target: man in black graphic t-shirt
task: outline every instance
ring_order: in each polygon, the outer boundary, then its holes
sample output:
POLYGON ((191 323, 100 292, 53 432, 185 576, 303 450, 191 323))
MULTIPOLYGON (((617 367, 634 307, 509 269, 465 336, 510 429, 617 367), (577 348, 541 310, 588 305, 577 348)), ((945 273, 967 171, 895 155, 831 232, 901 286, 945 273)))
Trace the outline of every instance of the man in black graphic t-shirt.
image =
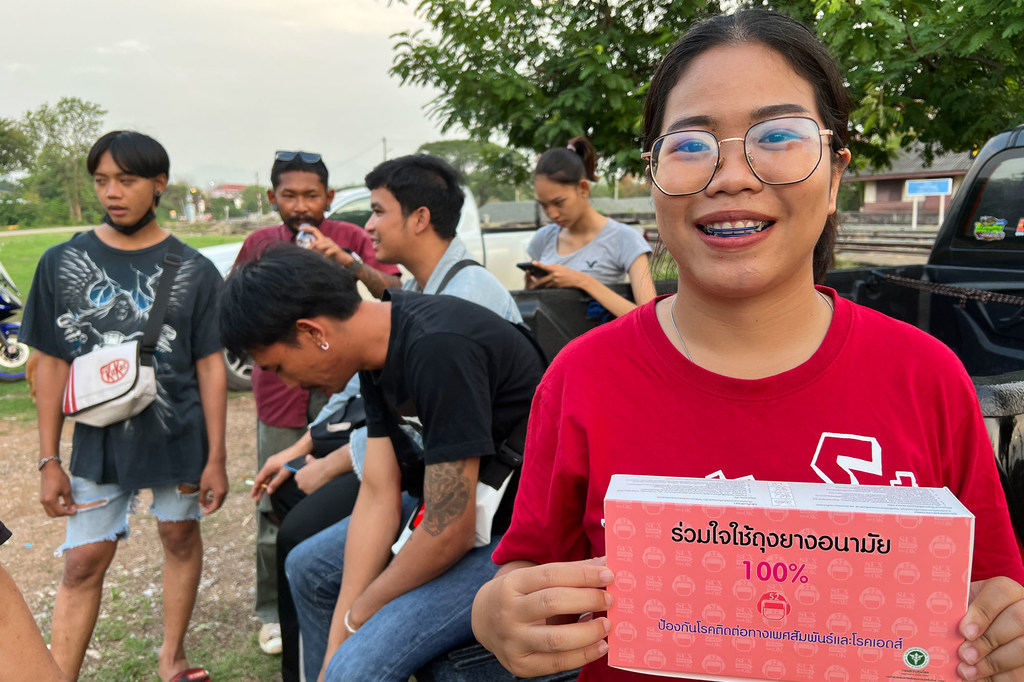
POLYGON ((153 361, 158 385, 156 400, 138 415, 103 428, 75 425, 69 478, 59 456, 63 393, 72 359, 100 348, 140 338, 153 304, 169 246, 176 238, 158 226, 153 212, 167 181, 169 161, 159 142, 137 132, 115 131, 99 138, 86 161, 99 198, 107 212, 102 225, 47 250, 36 270, 23 320, 22 340, 38 350, 37 409, 40 438, 41 503, 49 516, 66 516, 65 565, 55 604, 51 645, 54 658, 68 677, 77 679, 98 613, 104 575, 115 553, 117 541, 128 536, 127 514, 141 488, 150 488, 164 551, 164 637, 159 656, 160 679, 173 682, 209 680, 206 670, 189 666, 182 643, 195 601, 202 567, 202 544, 198 519, 220 507, 227 492, 225 453, 226 380, 218 336, 216 301, 221 279, 213 264, 186 245, 171 289, 153 361))

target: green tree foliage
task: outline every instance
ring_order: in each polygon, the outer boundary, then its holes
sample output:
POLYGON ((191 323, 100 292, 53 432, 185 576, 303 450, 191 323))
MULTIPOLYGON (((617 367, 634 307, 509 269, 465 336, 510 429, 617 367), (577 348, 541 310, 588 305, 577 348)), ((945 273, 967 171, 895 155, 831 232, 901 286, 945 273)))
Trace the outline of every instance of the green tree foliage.
POLYGON ((430 112, 445 130, 460 126, 476 139, 504 138, 512 148, 539 151, 568 142, 573 136, 586 135, 592 140, 609 174, 617 177, 624 168, 638 170, 642 105, 646 86, 657 62, 693 19, 718 10, 718 3, 692 0, 579 0, 575 2, 504 0, 421 0, 416 11, 434 30, 398 33, 395 63, 391 72, 406 83, 436 87, 443 92, 431 103, 430 112))
POLYGON ((185 213, 185 198, 191 187, 185 183, 177 182, 179 183, 169 183, 161 196, 159 205, 156 211, 159 220, 166 221, 172 220, 171 211, 175 212, 174 219, 180 219, 185 213))
POLYGON ((256 213, 261 206, 267 211, 269 207, 268 200, 266 195, 267 187, 252 185, 247 185, 242 192, 242 210, 247 213, 256 213))
POLYGON ((54 185, 58 185, 66 201, 69 219, 79 224, 84 220, 83 206, 93 194, 89 189, 91 183, 85 168, 85 161, 88 151, 99 136, 103 118, 107 112, 96 104, 71 97, 63 97, 55 105, 45 104, 34 111, 26 112, 24 126, 38 151, 34 164, 32 186, 43 196, 51 195, 54 185))
POLYGON ((33 157, 33 146, 30 138, 16 121, 0 118, 0 178, 13 171, 28 169, 33 157))
MULTIPOLYGON (((506 139, 512 148, 540 151, 585 133, 605 159, 604 170, 609 179, 641 169, 638 152, 643 97, 656 64, 692 21, 719 10, 719 2, 644 0, 581 0, 574 2, 503 0, 419 0, 417 12, 433 30, 398 33, 392 72, 404 82, 435 87, 442 91, 429 108, 444 130, 461 126, 475 139, 506 139)), ((1024 120, 1024 49, 1024 0, 899 0, 736 0, 728 5, 768 7, 789 14, 814 27, 848 72, 851 96, 854 101, 852 146, 856 162, 882 166, 899 149, 917 141, 924 146, 926 157, 943 150, 967 150, 1007 126, 1024 120)))
POLYGON ((513 200, 517 192, 529 182, 531 171, 529 160, 523 154, 494 143, 475 140, 448 140, 422 144, 417 151, 441 157, 461 173, 481 206, 491 199, 513 200))
POLYGON ((904 147, 915 141, 922 145, 927 159, 940 151, 967 151, 1009 125, 1024 122, 1024 3, 1020 0, 973 0, 964 3, 939 0, 816 0, 814 6, 821 14, 816 29, 846 68, 854 101, 855 153, 879 166, 889 157, 885 142, 894 137, 904 147))

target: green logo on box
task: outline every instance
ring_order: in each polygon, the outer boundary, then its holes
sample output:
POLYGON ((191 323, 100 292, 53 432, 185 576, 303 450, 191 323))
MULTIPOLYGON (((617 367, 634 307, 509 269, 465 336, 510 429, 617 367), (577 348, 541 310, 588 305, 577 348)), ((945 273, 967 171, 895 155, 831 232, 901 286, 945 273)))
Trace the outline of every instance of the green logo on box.
POLYGON ((903 656, 904 663, 911 669, 918 670, 925 668, 929 664, 930 657, 926 650, 918 647, 914 647, 906 651, 903 656))

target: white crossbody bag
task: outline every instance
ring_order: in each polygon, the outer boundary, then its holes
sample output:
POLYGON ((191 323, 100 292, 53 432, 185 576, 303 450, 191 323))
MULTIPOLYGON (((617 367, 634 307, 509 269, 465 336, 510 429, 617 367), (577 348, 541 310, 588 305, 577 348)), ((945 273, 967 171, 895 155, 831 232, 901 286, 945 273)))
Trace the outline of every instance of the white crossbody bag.
POLYGON ((140 413, 156 399, 157 387, 153 357, 167 307, 171 287, 182 260, 183 242, 172 236, 166 255, 155 298, 146 323, 142 339, 100 348, 76 358, 71 363, 63 401, 63 413, 69 420, 91 426, 102 427, 128 419, 140 413))

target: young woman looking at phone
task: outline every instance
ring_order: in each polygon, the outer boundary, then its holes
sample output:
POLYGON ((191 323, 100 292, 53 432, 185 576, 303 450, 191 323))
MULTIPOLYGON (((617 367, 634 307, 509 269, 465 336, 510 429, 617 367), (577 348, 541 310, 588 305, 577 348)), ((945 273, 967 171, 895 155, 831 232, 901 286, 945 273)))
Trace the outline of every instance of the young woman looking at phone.
POLYGON ((534 172, 535 197, 551 223, 541 228, 528 245, 527 251, 533 262, 545 272, 526 270, 525 288, 577 288, 583 290, 604 307, 613 316, 618 317, 654 298, 655 291, 649 264, 650 247, 635 229, 601 215, 589 202, 591 183, 596 181, 596 152, 586 137, 576 137, 567 146, 549 149, 541 157, 534 172), (628 275, 634 302, 617 294, 606 285, 623 283, 628 275))
POLYGON ((761 10, 745 10, 697 23, 664 58, 649 87, 644 119, 644 157, 648 162, 658 226, 664 243, 678 265, 678 291, 572 341, 555 357, 537 390, 531 412, 523 470, 511 525, 492 557, 503 568, 476 594, 473 622, 475 635, 513 673, 526 677, 584 666, 580 680, 648 680, 647 676, 607 667, 610 595, 604 588, 616 578, 604 565, 603 499, 612 473, 949 488, 976 517, 969 607, 957 626, 964 643, 947 655, 958 658, 958 677, 967 680, 1024 680, 1024 571, 985 426, 970 379, 950 349, 922 331, 855 304, 816 284, 828 268, 837 224, 834 216, 840 179, 851 157, 846 146, 850 103, 839 67, 811 31, 794 19, 761 10), (870 438, 872 467, 842 468, 843 455, 870 438))

